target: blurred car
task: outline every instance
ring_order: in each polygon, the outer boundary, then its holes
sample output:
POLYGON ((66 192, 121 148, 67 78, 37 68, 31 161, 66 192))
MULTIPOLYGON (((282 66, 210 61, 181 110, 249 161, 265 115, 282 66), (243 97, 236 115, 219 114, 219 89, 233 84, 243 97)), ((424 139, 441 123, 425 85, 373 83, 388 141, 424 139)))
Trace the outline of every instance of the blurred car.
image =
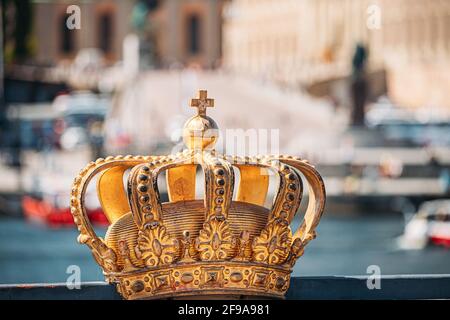
POLYGON ((89 143, 89 138, 85 128, 79 127, 68 127, 61 136, 60 141, 61 148, 67 150, 72 150, 78 147, 79 146, 85 145, 89 143))
POLYGON ((416 119, 414 114, 406 109, 398 107, 392 104, 390 100, 384 97, 379 99, 380 100, 373 104, 366 114, 366 122, 369 127, 376 127, 382 125, 391 125, 412 124, 416 122, 416 119))
POLYGON ((8 106, 7 115, 7 121, 2 143, 2 148, 17 148, 23 150, 44 150, 42 149, 57 147, 59 138, 55 126, 59 113, 54 110, 50 104, 44 103, 38 104, 16 104, 8 106))
POLYGON ((390 99, 382 98, 371 106, 366 115, 366 123, 369 127, 380 131, 380 134, 388 141, 395 141, 400 142, 406 145, 421 146, 450 146, 450 124, 448 116, 439 112, 435 112, 433 108, 425 108, 426 112, 422 109, 414 110, 399 107, 390 102, 390 99))
POLYGON ((450 200, 434 200, 425 202, 421 205, 418 211, 406 225, 403 235, 397 239, 399 247, 403 249, 421 249, 430 244, 441 245, 450 248, 450 200))
POLYGON ((71 150, 79 146, 92 143, 92 138, 96 139, 95 144, 102 143, 98 141, 98 128, 102 126, 104 122, 107 113, 110 108, 110 98, 106 96, 81 91, 83 92, 76 92, 70 95, 59 96, 54 102, 53 107, 61 112, 62 126, 63 128, 60 140, 61 148, 71 150), (95 133, 92 132, 94 129, 95 133))

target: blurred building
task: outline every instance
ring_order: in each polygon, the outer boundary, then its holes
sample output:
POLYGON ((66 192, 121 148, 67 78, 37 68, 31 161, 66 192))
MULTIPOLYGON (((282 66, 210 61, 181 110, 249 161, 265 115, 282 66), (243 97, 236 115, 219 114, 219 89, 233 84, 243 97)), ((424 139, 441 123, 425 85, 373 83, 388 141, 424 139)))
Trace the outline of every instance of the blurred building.
POLYGON ((133 1, 109 0, 92 1, 74 0, 72 1, 34 1, 33 6, 33 35, 36 40, 36 45, 34 58, 37 63, 48 64, 56 64, 62 60, 73 59, 79 50, 87 48, 97 48, 101 50, 108 61, 113 62, 121 58, 123 39, 129 31, 130 25, 129 15, 134 5, 133 1), (66 9, 71 5, 77 5, 80 9, 80 16, 81 28, 71 30, 65 25, 69 14, 66 9))
POLYGON ((204 67, 213 67, 218 65, 221 54, 221 32, 222 0, 153 0, 137 1, 109 0, 89 1, 75 0, 70 2, 64 1, 37 1, 33 4, 34 16, 34 23, 33 28, 36 41, 36 51, 35 58, 38 63, 54 64, 62 60, 74 58, 78 51, 85 48, 99 48, 111 63, 122 58, 122 45, 124 37, 130 32, 138 32, 143 41, 142 46, 150 50, 153 57, 152 63, 158 66, 166 67, 176 64, 190 65, 194 64, 204 67), (81 14, 81 30, 71 30, 66 27, 66 22, 69 15, 66 11, 69 5, 79 5, 81 14), (143 14, 145 22, 139 22, 143 14))
POLYGON ((321 81, 343 77, 349 74, 351 69, 351 58, 357 43, 364 43, 369 49, 369 70, 386 70, 388 91, 393 100, 401 105, 415 107, 427 105, 450 107, 450 59, 450 1, 446 0, 388 0, 285 0, 281 1, 267 0, 234 0, 228 2, 224 10, 223 62, 225 67, 236 72, 269 79, 294 86, 303 85, 310 85, 321 81))
POLYGON ((149 20, 155 44, 156 55, 160 65, 167 67, 174 64, 193 65, 197 65, 208 68, 217 66, 220 62, 221 52, 221 42, 222 12, 223 0, 154 0, 150 7, 149 20))

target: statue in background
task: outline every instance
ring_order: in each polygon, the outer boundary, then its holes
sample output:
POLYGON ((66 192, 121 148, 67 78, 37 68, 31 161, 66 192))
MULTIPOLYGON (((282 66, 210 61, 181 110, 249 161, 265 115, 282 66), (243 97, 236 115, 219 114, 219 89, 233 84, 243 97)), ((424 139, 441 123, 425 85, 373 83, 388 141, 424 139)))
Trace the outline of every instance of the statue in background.
POLYGON ((364 126, 365 122, 365 105, 368 97, 369 87, 367 78, 366 73, 366 65, 368 54, 367 50, 364 45, 358 44, 354 53, 352 61, 352 66, 351 93, 352 105, 351 124, 354 126, 364 126))

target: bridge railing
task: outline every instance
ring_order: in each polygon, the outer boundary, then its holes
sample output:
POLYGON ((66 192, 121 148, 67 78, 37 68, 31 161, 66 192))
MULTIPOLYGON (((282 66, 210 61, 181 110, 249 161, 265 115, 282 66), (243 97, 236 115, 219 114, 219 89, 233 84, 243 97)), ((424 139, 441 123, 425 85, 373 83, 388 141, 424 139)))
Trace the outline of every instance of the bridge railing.
MULTIPOLYGON (((332 300, 343 299, 382 300, 401 299, 450 299, 450 274, 446 275, 406 275, 382 276, 379 280, 379 285, 374 285, 376 280, 365 276, 328 276, 306 277, 293 277, 286 298, 291 300, 302 299, 306 300, 313 299, 328 299, 332 300)), ((0 285, 0 300, 42 299, 61 300, 117 300, 121 298, 114 287, 104 282, 86 282, 81 284, 80 289, 69 289, 65 283, 43 284, 24 284, 0 285)))

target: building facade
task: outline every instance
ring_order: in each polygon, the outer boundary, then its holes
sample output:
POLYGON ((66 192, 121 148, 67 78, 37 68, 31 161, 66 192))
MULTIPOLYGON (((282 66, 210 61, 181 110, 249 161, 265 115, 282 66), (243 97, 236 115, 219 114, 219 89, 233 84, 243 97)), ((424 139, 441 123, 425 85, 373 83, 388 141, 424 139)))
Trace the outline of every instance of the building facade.
POLYGON ((215 67, 220 63, 221 49, 221 24, 222 0, 150 0, 142 1, 147 22, 138 31, 133 24, 133 19, 139 14, 137 5, 139 1, 131 0, 83 0, 61 1, 37 1, 33 3, 33 35, 36 40, 35 60, 39 63, 48 64, 56 64, 62 60, 73 59, 81 49, 90 48, 100 49, 104 54, 107 61, 114 62, 122 58, 122 52, 123 40, 129 32, 138 32, 142 40, 141 46, 148 47, 154 57, 152 63, 159 67, 168 67, 174 65, 189 65, 193 64, 208 68, 215 67), (69 30, 66 25, 67 20, 70 15, 67 11, 72 4, 80 7, 80 29, 69 30))
POLYGON ((309 84, 348 75, 351 71, 351 59, 357 43, 362 43, 369 49, 369 70, 386 69, 389 95, 399 104, 416 107, 428 104, 450 107, 450 95, 446 89, 450 83, 450 1, 446 0, 295 0, 234 0, 227 3, 224 9, 223 41, 223 61, 226 68, 233 71, 273 80, 295 86, 309 84))
POLYGON ((161 66, 166 67, 178 64, 186 66, 191 65, 196 65, 207 68, 212 68, 220 65, 222 33, 221 31, 222 23, 222 12, 223 0, 161 0, 156 2, 155 6, 150 12, 149 17, 151 29, 154 34, 155 47, 157 60, 161 66))
POLYGON ((33 3, 33 35, 35 39, 36 46, 34 58, 36 62, 44 64, 56 64, 61 61, 73 59, 81 49, 90 48, 96 48, 101 50, 107 61, 113 62, 121 58, 123 40, 130 31, 129 15, 133 6, 133 1, 109 0, 90 1, 75 0, 71 1, 37 1, 33 3), (67 12, 70 5, 75 5, 79 7, 80 29, 69 29, 66 24, 69 16, 75 12, 71 11, 67 12))

